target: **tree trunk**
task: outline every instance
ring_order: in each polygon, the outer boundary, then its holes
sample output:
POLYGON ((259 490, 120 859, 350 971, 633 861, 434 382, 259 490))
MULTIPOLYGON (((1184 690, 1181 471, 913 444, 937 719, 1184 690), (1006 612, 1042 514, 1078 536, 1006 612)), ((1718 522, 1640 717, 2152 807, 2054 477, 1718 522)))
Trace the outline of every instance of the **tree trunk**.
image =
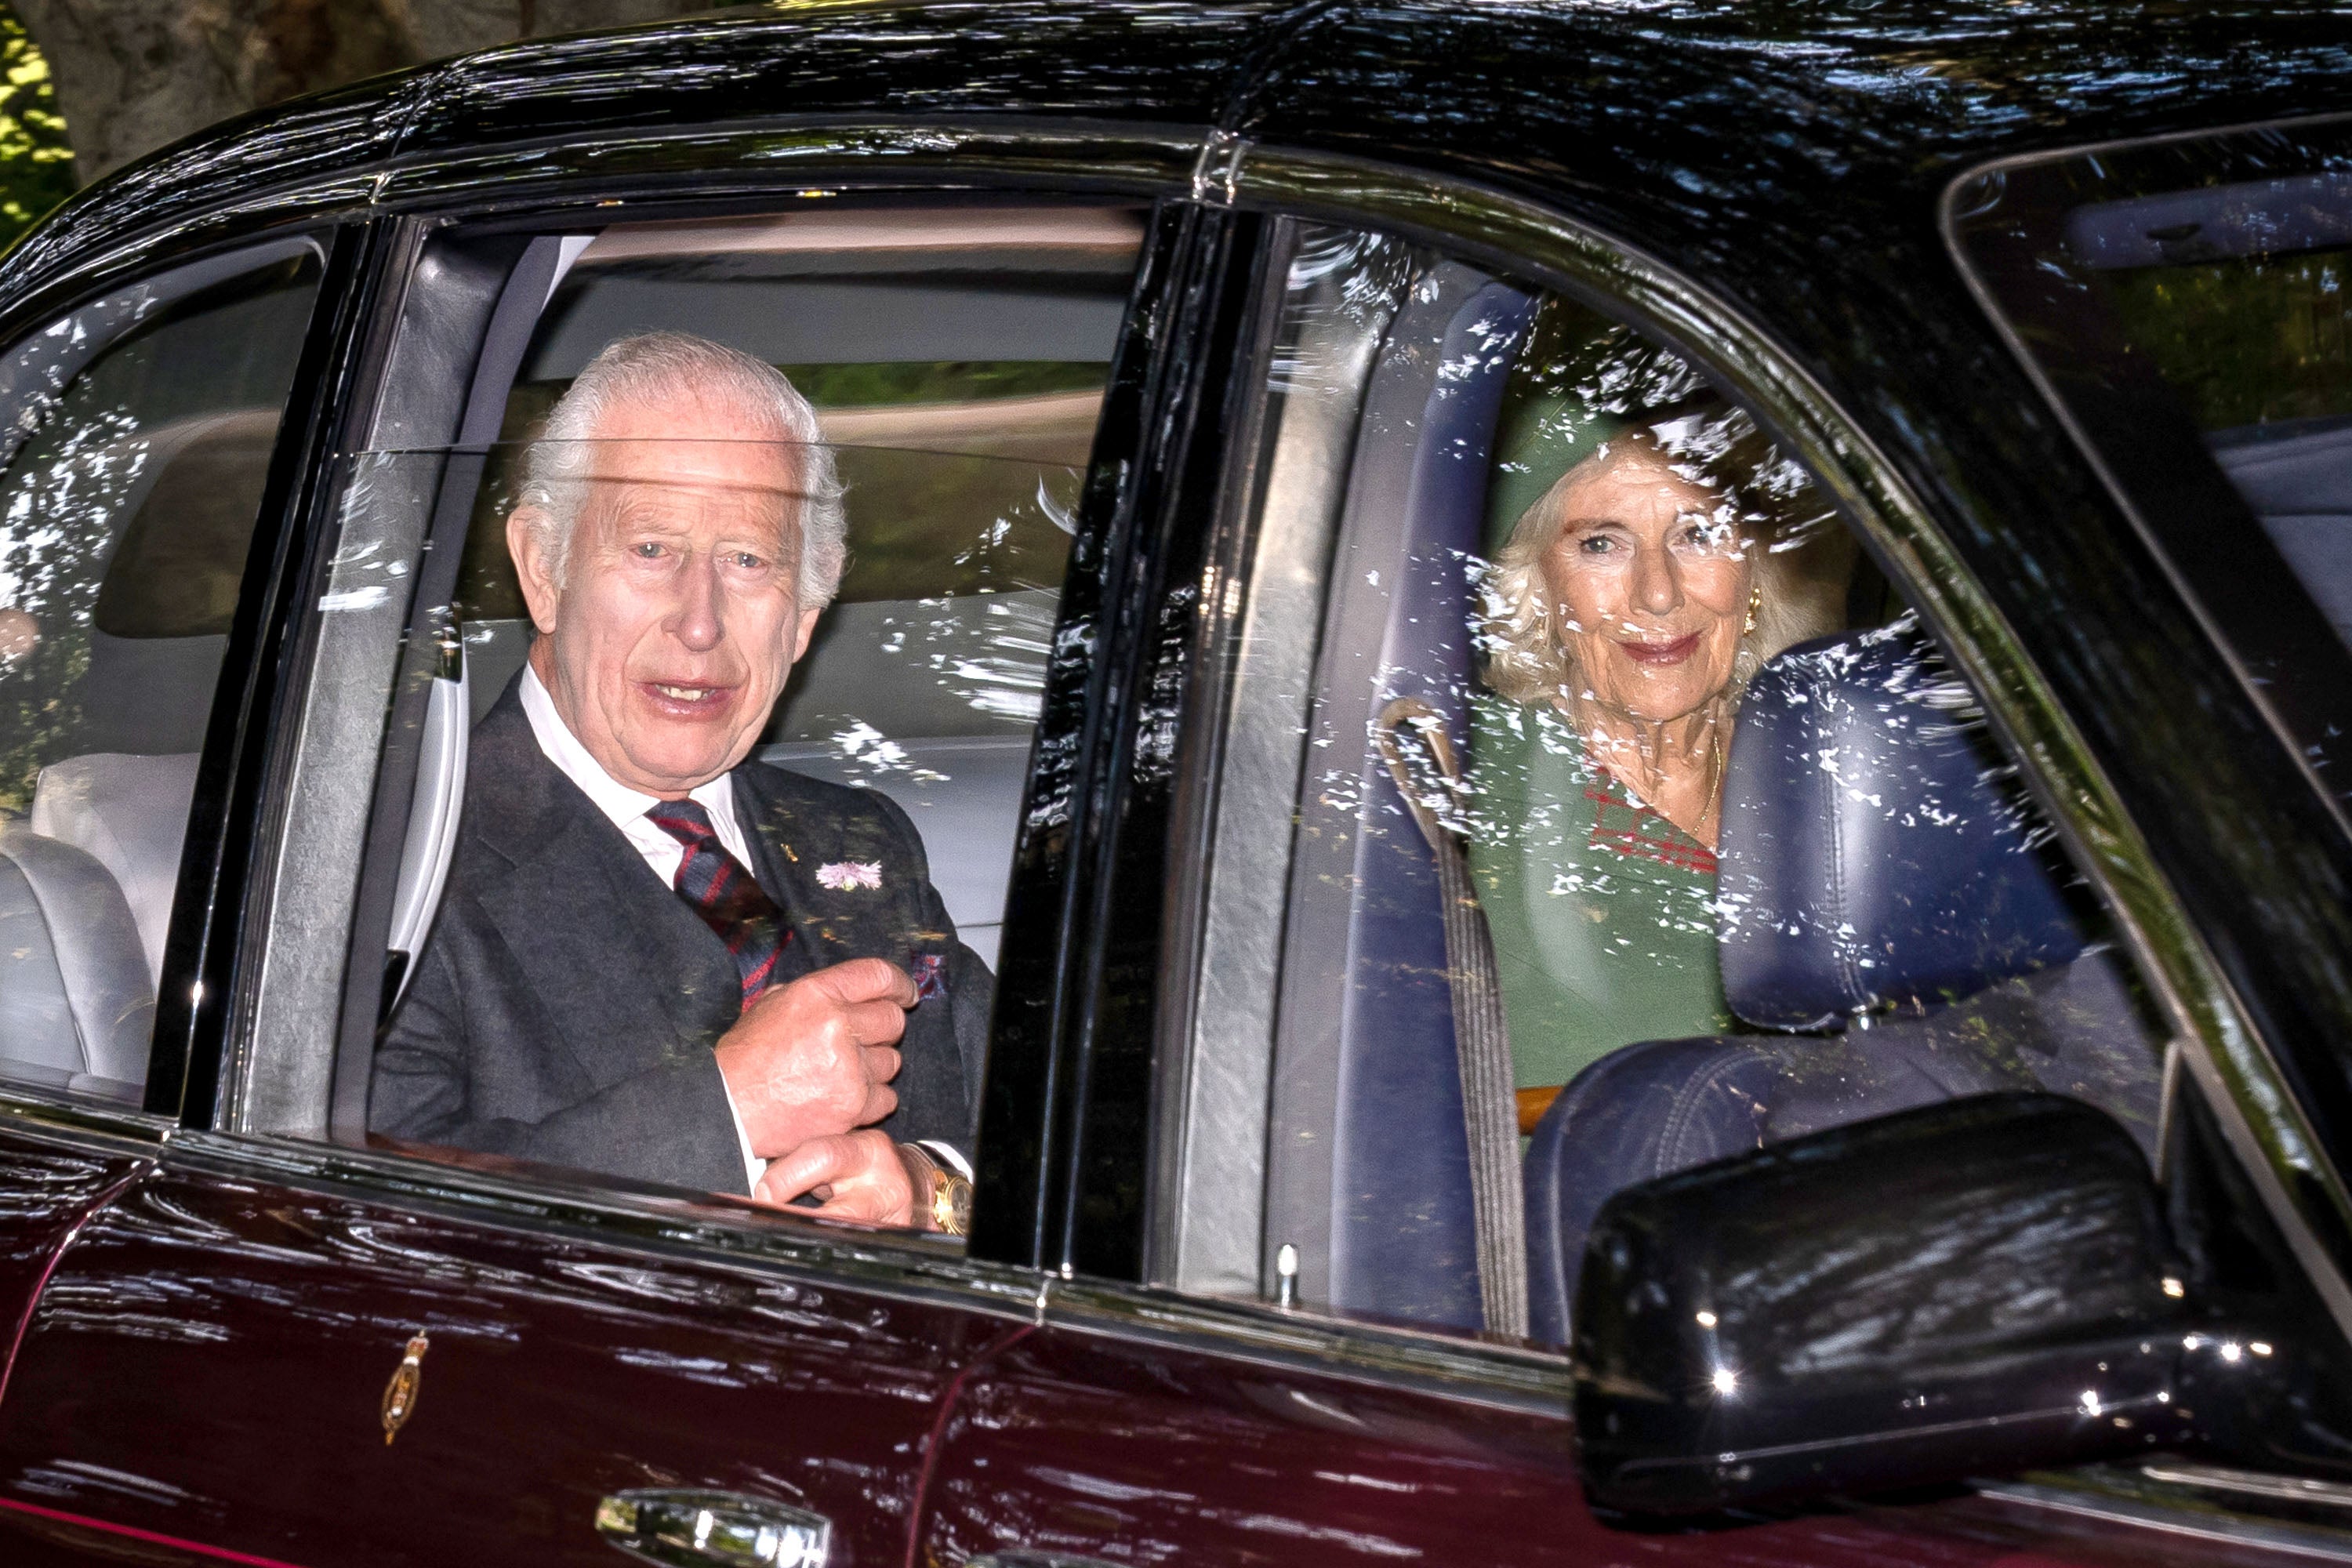
POLYGON ((14 7, 48 63, 75 154, 76 174, 85 183, 224 117, 392 69, 517 38, 660 19, 703 9, 709 0, 14 0, 14 7))

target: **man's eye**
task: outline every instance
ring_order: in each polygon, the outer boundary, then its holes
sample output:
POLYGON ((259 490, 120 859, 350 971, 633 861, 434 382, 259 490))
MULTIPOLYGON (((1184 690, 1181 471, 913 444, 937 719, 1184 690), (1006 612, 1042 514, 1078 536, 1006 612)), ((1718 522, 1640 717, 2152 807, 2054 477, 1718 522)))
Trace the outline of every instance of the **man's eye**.
POLYGON ((659 558, 664 552, 664 547, 656 542, 646 541, 639 542, 633 547, 633 552, 638 558, 649 560, 659 558))
POLYGON ((740 569, 748 571, 756 571, 765 566, 767 563, 763 557, 749 552, 736 552, 733 557, 733 563, 740 569))

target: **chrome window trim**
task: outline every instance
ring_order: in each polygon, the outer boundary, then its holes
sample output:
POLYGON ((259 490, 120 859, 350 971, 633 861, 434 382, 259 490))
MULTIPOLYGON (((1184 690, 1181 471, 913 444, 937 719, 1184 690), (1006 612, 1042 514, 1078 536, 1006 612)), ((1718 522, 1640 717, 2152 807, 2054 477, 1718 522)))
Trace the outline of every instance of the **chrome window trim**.
POLYGON ((0 1083, 0 1133, 87 1147, 93 1138, 102 1146, 120 1146, 124 1152, 152 1154, 180 1134, 174 1119, 128 1106, 116 1106, 48 1091, 37 1086, 11 1081, 0 1083))
POLYGON ((1568 1421, 1573 1390, 1570 1363, 1561 1352, 1525 1344, 1478 1339, 1450 1331, 1369 1322, 1313 1310, 1286 1310, 1259 1300, 1201 1296, 1164 1288, 1048 1276, 1038 1321, 1045 1327, 1215 1356, 1221 1360, 1433 1394, 1456 1403, 1568 1421))
MULTIPOLYGON (((805 182, 849 179, 856 189, 940 188, 943 178, 970 192, 1031 180, 1073 182, 1073 192, 1181 196, 1193 190, 1195 169, 1213 135, 1206 128, 1004 117, 913 121, 814 121, 553 138, 480 149, 392 157, 380 174, 372 205, 384 213, 446 205, 482 192, 495 192, 521 206, 584 181, 625 183, 669 179, 689 172, 714 201, 793 190, 816 197, 834 193, 805 182)), ((679 192, 647 186, 645 199, 678 203, 679 192)))
POLYGON ((2188 1507, 2133 1500, 2098 1491, 2094 1487, 2053 1485, 2046 1479, 2038 1482, 2009 1481, 1980 1483, 1976 1489, 1979 1496, 2013 1508, 2043 1510, 2096 1521, 2122 1523, 2186 1540, 2341 1563, 2352 1563, 2352 1541, 2326 1526, 2253 1519, 2241 1513, 2218 1511, 2197 1514, 2188 1507))
POLYGON ((925 1233, 871 1231, 791 1213, 731 1206, 707 1196, 635 1192, 551 1169, 511 1174, 444 1163, 422 1155, 266 1135, 182 1131, 169 1140, 163 1168, 247 1182, 259 1181, 356 1204, 387 1204, 468 1224, 535 1237, 553 1236, 758 1273, 821 1279, 842 1288, 909 1302, 947 1306, 1016 1321, 1036 1321, 1042 1293, 1037 1270, 969 1258, 951 1241, 925 1233))

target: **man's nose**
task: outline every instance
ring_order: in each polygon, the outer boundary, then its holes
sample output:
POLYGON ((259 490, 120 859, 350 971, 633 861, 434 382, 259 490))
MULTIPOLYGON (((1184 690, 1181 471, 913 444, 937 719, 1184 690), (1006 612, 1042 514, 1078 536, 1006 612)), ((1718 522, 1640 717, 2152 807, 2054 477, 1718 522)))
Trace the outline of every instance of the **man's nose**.
POLYGON ((677 579, 677 597, 667 623, 667 631, 689 650, 701 653, 718 646, 723 634, 722 599, 715 560, 706 554, 693 557, 677 579))

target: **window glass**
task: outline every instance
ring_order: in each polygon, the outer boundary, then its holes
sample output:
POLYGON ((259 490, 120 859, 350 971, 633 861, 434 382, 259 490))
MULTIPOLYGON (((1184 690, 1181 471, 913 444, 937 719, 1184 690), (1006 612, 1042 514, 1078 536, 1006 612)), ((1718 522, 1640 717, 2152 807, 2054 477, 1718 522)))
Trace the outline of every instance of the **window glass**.
POLYGON ((2352 163, 2340 131, 2323 126, 2306 133, 2286 129, 2039 158, 1966 182, 1953 193, 1951 224, 1962 263, 2072 416, 2120 492, 2252 676, 2263 701, 2299 744, 2322 785, 2342 795, 2340 754, 2352 722, 2352 360, 2344 291, 2352 276, 2352 163))
POLYGON ((0 1077, 137 1101, 196 768, 279 424, 317 290, 318 255, 305 240, 169 272, 87 305, 0 356, 0 391, 8 420, 0 479, 0 914, 11 934, 0 950, 0 1077))
MULTIPOLYGON (((2226 476, 2254 509, 2273 542, 2339 636, 2352 641, 2352 573, 2344 545, 2352 530, 2352 324, 2344 292, 2352 280, 2352 247, 2294 248, 2315 236, 2275 233, 2276 182, 2253 187, 2198 193, 2205 222, 2186 226, 2217 231, 2202 247, 2116 244, 2108 230, 2156 223, 2145 202, 2086 208, 2075 218, 2076 242, 2093 257, 2096 287, 2130 350, 2175 392, 2226 476), (2250 249, 2231 255, 2240 237, 2250 249)), ((2340 223, 2352 229, 2352 209, 2340 223)))
MULTIPOLYGON (((411 649, 446 638, 426 701, 396 686, 383 779, 415 785, 404 831, 378 837, 371 864, 397 867, 384 985, 347 992, 344 1032, 362 1051, 336 1067, 333 1096, 364 1113, 336 1131, 445 1160, 532 1165, 953 1232, 962 1223, 1005 892, 1076 508, 1144 229, 1133 209, 984 208, 803 213, 716 222, 631 224, 560 238, 561 263, 503 398, 497 442, 370 450, 351 465, 352 537, 395 536, 370 516, 400 512, 418 578, 443 549, 458 554, 446 598, 410 610, 411 649)), ((373 975, 385 939, 354 921, 353 974, 373 975)))
POLYGON ((1231 626, 1193 1021, 1188 1099, 1161 1108, 1181 1160, 1168 1279, 1428 1325, 1565 1342, 1585 1229, 1621 1186, 1841 1122, 1997 1089, 2047 1089, 2091 1100, 2153 1148, 2161 1047, 2141 986, 1990 736, 1971 697, 1796 460, 1685 359, 1593 309, 1374 235, 1295 228, 1268 389, 1247 584, 1231 626))

